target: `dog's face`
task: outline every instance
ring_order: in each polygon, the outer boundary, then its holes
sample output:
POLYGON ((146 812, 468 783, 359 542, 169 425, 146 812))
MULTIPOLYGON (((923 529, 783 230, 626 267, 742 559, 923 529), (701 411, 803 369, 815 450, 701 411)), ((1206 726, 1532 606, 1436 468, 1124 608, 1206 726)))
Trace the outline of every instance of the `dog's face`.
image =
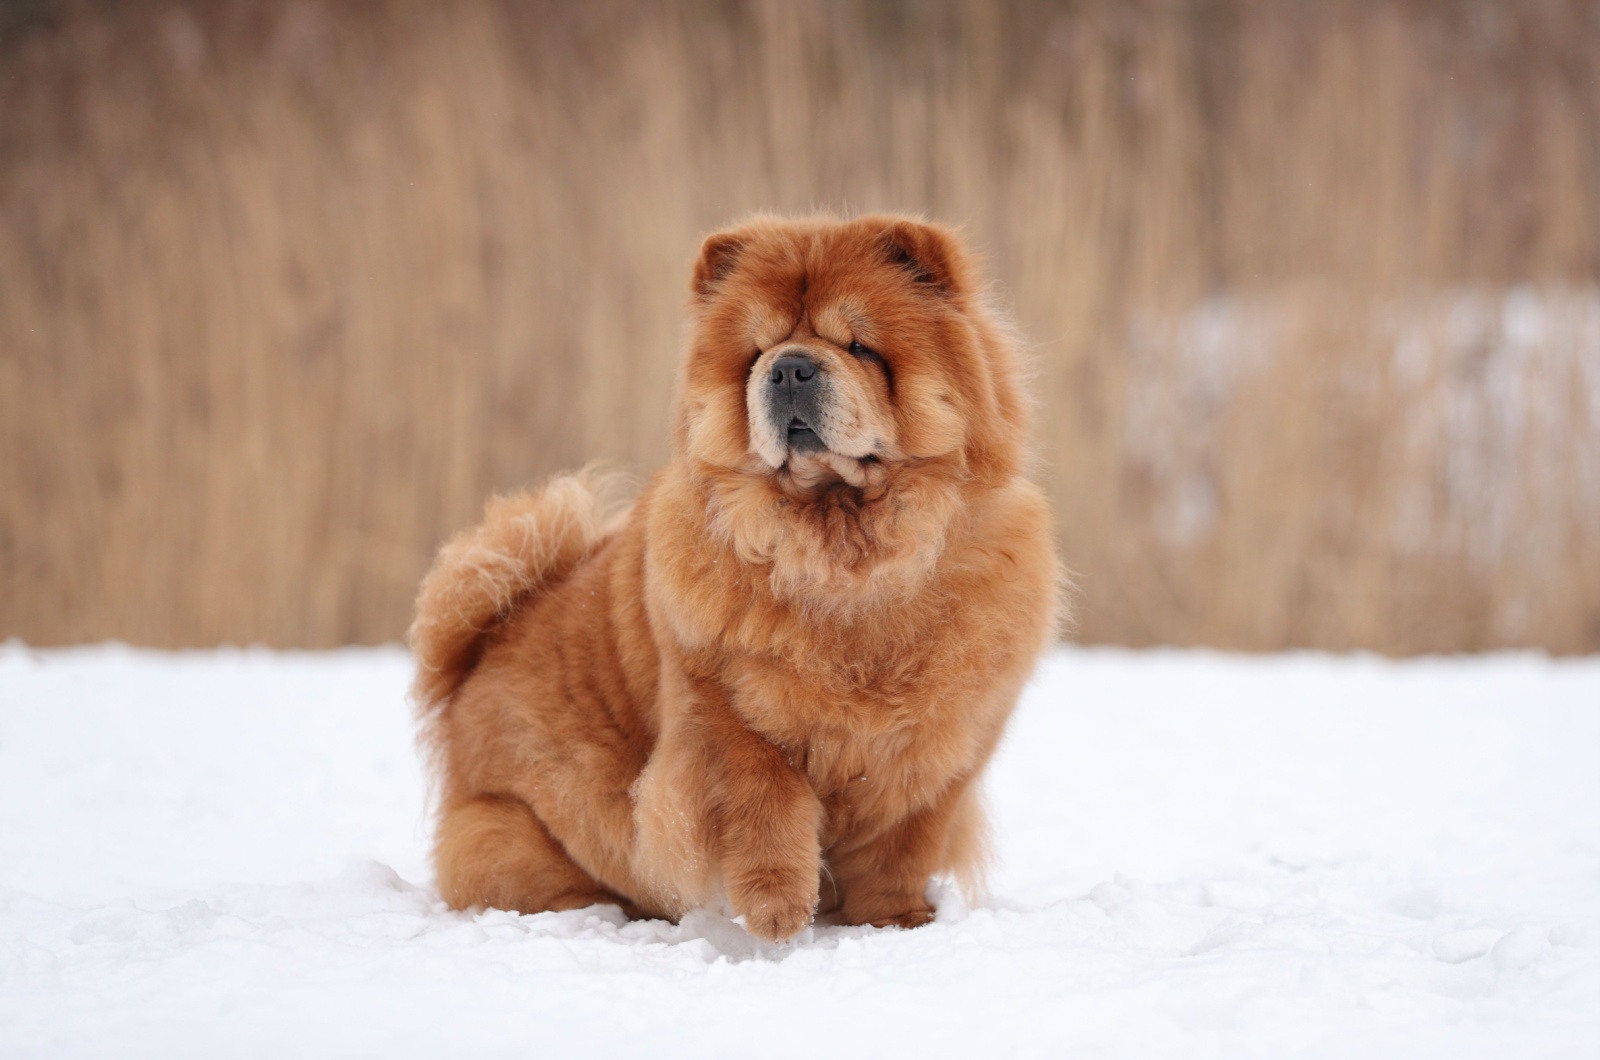
POLYGON ((695 270, 692 332, 678 422, 678 441, 692 461, 767 478, 789 495, 804 496, 841 483, 871 492, 908 466, 961 465, 1014 450, 1019 416, 1005 348, 974 298, 967 260, 948 232, 905 219, 869 217, 845 222, 760 220, 707 239, 695 270))

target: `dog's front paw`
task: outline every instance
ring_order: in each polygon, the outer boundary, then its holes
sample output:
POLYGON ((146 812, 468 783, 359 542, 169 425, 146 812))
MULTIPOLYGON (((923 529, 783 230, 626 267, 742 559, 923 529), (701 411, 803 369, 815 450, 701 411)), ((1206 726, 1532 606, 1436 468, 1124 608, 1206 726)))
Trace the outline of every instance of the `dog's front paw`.
POLYGON ((903 897, 897 900, 879 900, 872 903, 847 901, 839 919, 845 924, 860 926, 914 928, 930 923, 935 918, 935 909, 923 899, 907 899, 903 897))
POLYGON ((751 935, 774 942, 788 941, 813 922, 818 901, 817 882, 815 876, 808 878, 791 873, 773 871, 749 874, 746 878, 731 882, 729 898, 733 913, 743 918, 746 929, 751 935))
POLYGON ((751 935, 773 942, 783 942, 792 939, 813 922, 813 910, 801 905, 794 905, 787 908, 764 908, 742 914, 746 929, 751 935))
POLYGON ((915 928, 929 923, 934 919, 935 911, 931 907, 906 910, 900 913, 875 916, 865 922, 879 928, 886 927, 915 928))

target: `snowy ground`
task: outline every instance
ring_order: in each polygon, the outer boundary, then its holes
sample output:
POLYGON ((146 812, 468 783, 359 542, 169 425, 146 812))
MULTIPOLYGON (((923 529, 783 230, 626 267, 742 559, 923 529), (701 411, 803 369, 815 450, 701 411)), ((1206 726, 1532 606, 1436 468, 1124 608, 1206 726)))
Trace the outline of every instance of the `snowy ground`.
POLYGON ((1026 698, 989 783, 1001 857, 990 902, 913 932, 818 928, 787 948, 756 946, 730 921, 699 913, 680 925, 626 922, 614 908, 535 916, 448 913, 429 891, 423 790, 402 698, 408 663, 401 651, 148 653, 112 648, 38 652, 0 645, 0 1057, 36 1056, 1026 1056, 1575 1056, 1600 1056, 1600 660, 1553 662, 1528 656, 1390 664, 1366 658, 1066 650, 1052 657, 1026 698))

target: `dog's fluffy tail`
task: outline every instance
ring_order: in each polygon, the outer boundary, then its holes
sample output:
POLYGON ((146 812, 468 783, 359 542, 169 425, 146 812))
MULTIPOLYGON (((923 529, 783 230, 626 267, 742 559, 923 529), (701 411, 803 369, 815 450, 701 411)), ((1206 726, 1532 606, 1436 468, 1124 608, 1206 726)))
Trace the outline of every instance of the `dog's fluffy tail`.
POLYGON ((412 691, 417 708, 426 716, 444 705, 465 680, 479 659, 482 637, 529 595, 566 577, 603 540, 616 505, 609 501, 615 479, 587 469, 579 474, 558 476, 539 488, 488 500, 482 525, 460 533, 442 547, 420 589, 408 640, 418 668, 412 691))

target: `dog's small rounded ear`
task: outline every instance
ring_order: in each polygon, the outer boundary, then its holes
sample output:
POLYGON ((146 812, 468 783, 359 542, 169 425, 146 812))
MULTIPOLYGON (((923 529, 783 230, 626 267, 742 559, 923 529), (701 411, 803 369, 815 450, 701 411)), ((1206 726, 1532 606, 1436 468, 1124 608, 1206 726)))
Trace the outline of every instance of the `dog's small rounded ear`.
POLYGON ((747 245, 747 238, 733 233, 719 233, 707 237, 703 243, 693 276, 693 290, 696 296, 703 298, 710 296, 718 286, 735 268, 739 256, 747 245))
POLYGON ((910 274, 917 283, 926 285, 944 294, 957 292, 966 286, 969 267, 957 243, 949 233, 934 226, 903 220, 891 223, 885 230, 882 238, 885 252, 890 262, 910 274))

